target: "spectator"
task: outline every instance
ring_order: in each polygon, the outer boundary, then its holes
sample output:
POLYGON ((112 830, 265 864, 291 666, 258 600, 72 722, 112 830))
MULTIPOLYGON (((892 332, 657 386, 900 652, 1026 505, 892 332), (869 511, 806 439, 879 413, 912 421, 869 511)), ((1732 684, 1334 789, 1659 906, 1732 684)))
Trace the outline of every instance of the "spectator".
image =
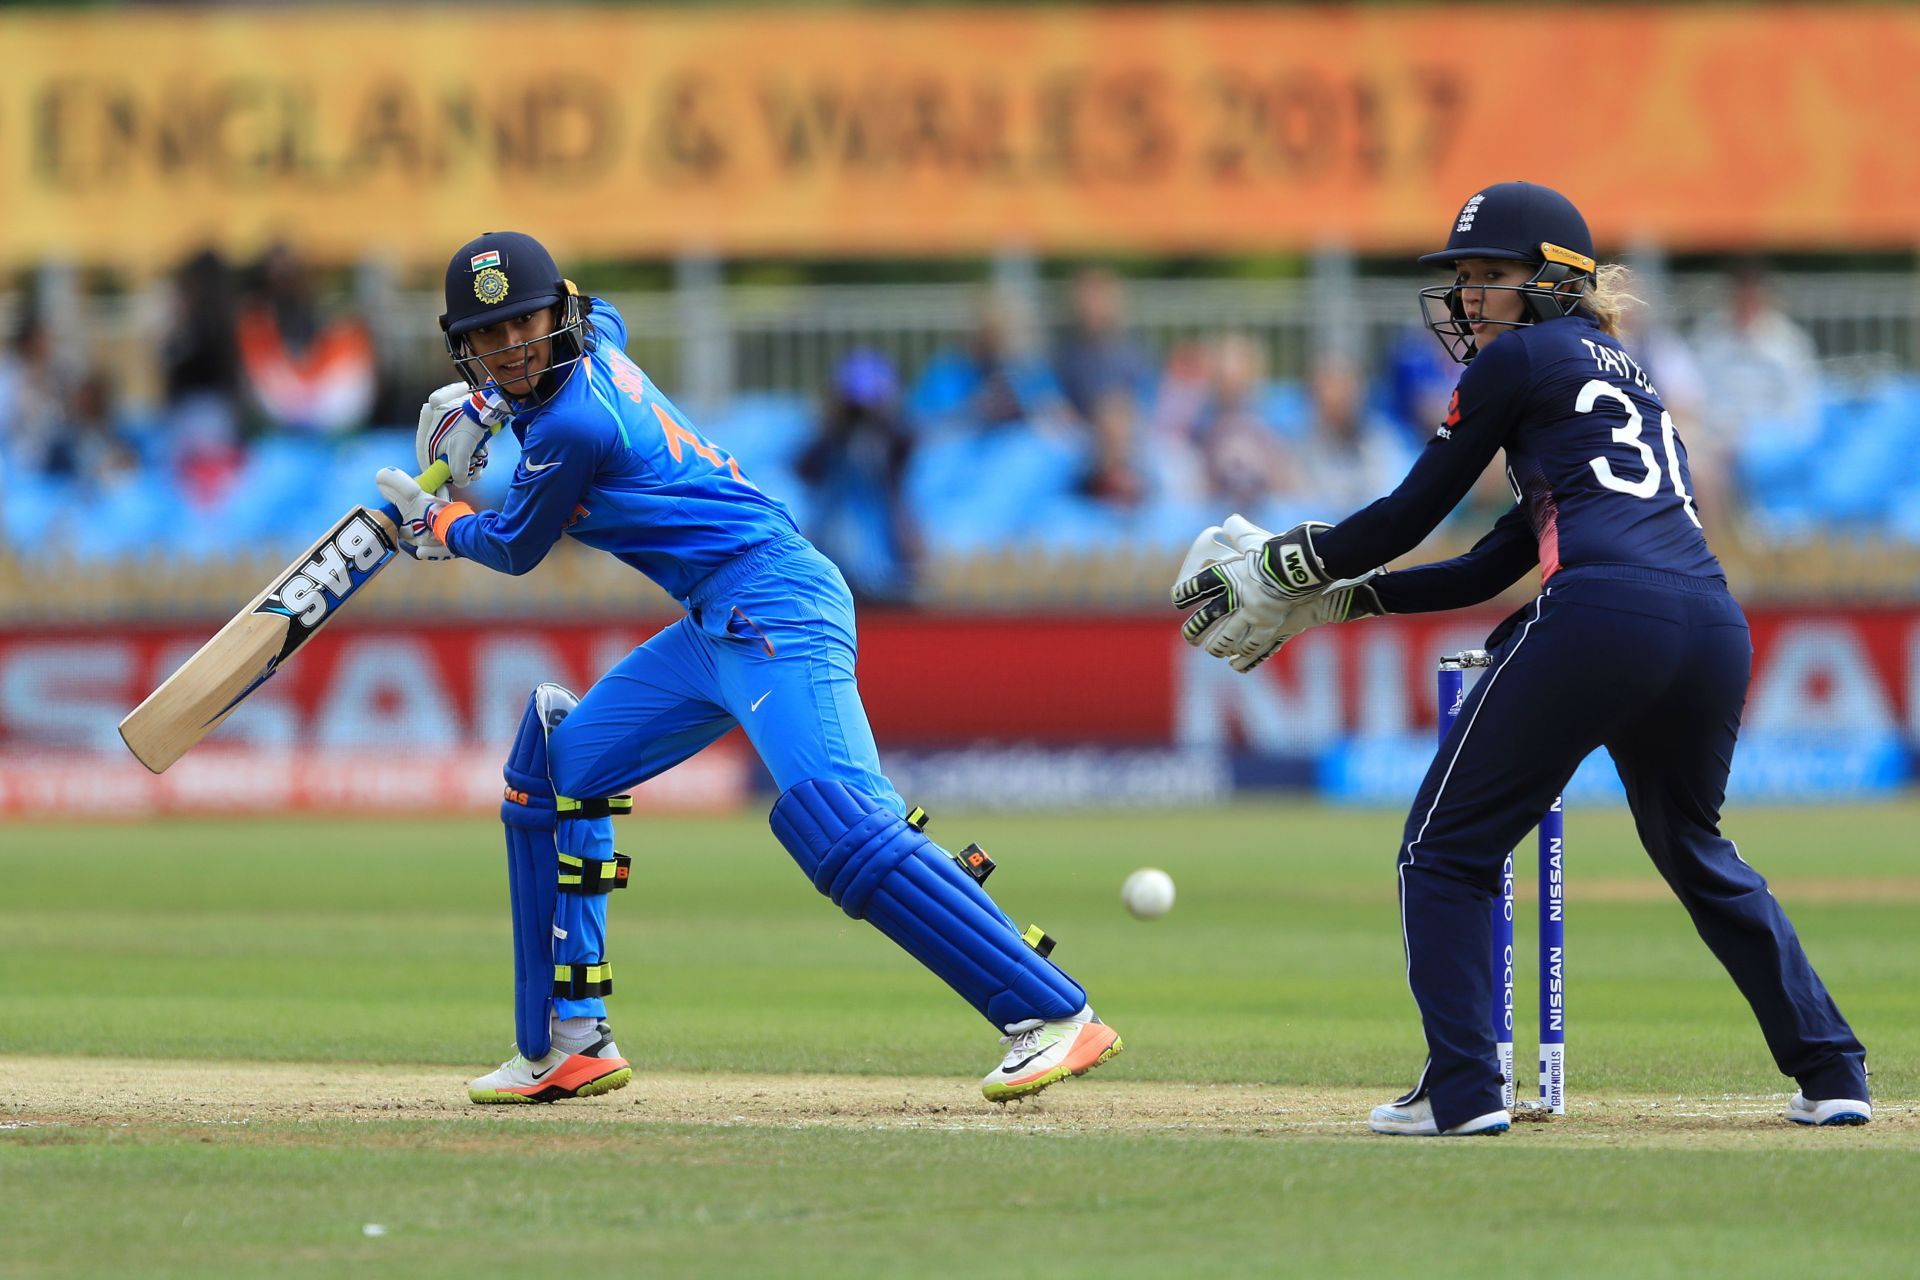
POLYGON ((989 430, 1019 423, 1034 423, 1060 416, 1064 401, 1047 363, 1031 355, 1031 344, 1021 311, 1009 298, 991 295, 981 302, 974 332, 963 347, 935 353, 923 369, 910 396, 909 407, 916 418, 924 422, 989 430))
POLYGON ((1809 335, 1777 306, 1765 267, 1755 259, 1738 262, 1731 272, 1727 306, 1698 323, 1693 336, 1706 408, 1699 435, 1745 452, 1750 448, 1798 448, 1811 444, 1818 432, 1816 351, 1809 335))
POLYGON ((237 300, 230 267, 216 252, 208 248, 188 259, 175 273, 161 359, 169 450, 184 490, 198 502, 208 502, 222 492, 241 464, 242 382, 237 331, 237 300))
POLYGON ((1462 367, 1449 358, 1432 333, 1423 327, 1408 326, 1398 331, 1389 347, 1384 364, 1384 396, 1388 411, 1406 441, 1416 447, 1423 445, 1447 416, 1449 401, 1462 367))
POLYGON ((1318 358, 1309 379, 1311 410, 1308 435, 1298 454, 1302 496, 1331 520, 1357 510, 1397 486, 1413 461, 1397 426, 1389 419, 1368 409, 1362 382, 1350 359, 1329 353, 1318 358))
POLYGON ((1188 339, 1176 343, 1169 349, 1164 367, 1158 379, 1148 415, 1149 453, 1155 468, 1154 485, 1165 496, 1176 501, 1193 502, 1205 500, 1208 490, 1192 430, 1208 400, 1210 355, 1207 343, 1188 339))
POLYGON ((1295 495, 1299 478, 1274 430, 1261 411, 1259 399, 1265 388, 1265 357, 1256 342, 1244 333, 1222 334, 1202 349, 1178 348, 1171 359, 1156 410, 1156 433, 1169 460, 1183 453, 1186 457, 1171 462, 1175 489, 1185 488, 1183 495, 1249 514, 1276 498, 1295 495))
POLYGON ((1147 496, 1147 484, 1136 459, 1137 407, 1132 398, 1110 393, 1098 402, 1091 422, 1090 455, 1079 488, 1087 496, 1116 506, 1131 507, 1139 504, 1147 496))
POLYGON ((1147 391, 1152 378, 1151 364, 1142 348, 1125 331, 1125 298, 1120 277, 1106 268, 1088 268, 1075 277, 1072 288, 1070 324, 1054 355, 1054 372, 1061 390, 1070 407, 1087 423, 1095 420, 1105 399, 1119 394, 1136 403, 1147 391))
POLYGON ((1111 270, 1088 267, 1075 278, 1072 291, 1072 314, 1069 329, 1054 354, 1053 371, 1065 400, 1087 432, 1091 455, 1081 487, 1089 496, 1122 505, 1136 505, 1145 495, 1145 485, 1136 461, 1139 406, 1150 381, 1150 365, 1142 349, 1124 332, 1125 310, 1121 281, 1111 270))
POLYGON ((310 271, 290 247, 280 243, 269 250, 258 267, 257 295, 241 311, 238 322, 239 351, 250 388, 273 425, 279 429, 330 436, 365 425, 378 383, 373 341, 365 325, 354 315, 326 318, 314 298, 310 271))
POLYGON ((857 598, 902 602, 913 596, 922 544, 903 492, 904 477, 913 446, 912 435, 900 413, 896 373, 888 360, 875 351, 860 349, 849 353, 837 366, 815 440, 797 461, 796 471, 811 491, 809 536, 840 568, 857 598))
POLYGON ((36 474, 50 474, 58 472, 57 452, 60 441, 65 389, 54 358, 52 338, 39 312, 30 299, 22 311, 4 355, 0 355, 0 458, 12 468, 36 474))
POLYGON ((70 390, 64 402, 58 436, 47 456, 49 473, 92 481, 106 474, 116 475, 138 467, 138 456, 120 420, 117 388, 106 370, 96 367, 88 371, 70 390))
POLYGON ((1636 307, 1625 314, 1627 349, 1644 367, 1672 418, 1685 448, 1696 511, 1713 545, 1732 551, 1746 535, 1738 476, 1734 466, 1737 440, 1727 430, 1727 421, 1710 413, 1702 365, 1686 338, 1658 318, 1662 308, 1636 307))

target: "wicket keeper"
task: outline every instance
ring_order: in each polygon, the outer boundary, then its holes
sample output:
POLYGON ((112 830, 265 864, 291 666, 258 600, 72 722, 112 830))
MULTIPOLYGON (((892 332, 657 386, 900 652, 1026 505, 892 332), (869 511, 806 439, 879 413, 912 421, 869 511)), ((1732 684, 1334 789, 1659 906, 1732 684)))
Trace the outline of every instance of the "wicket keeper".
POLYGON ((1454 282, 1421 291, 1425 321, 1464 369, 1445 419, 1396 491, 1333 526, 1318 522, 1238 540, 1232 556, 1181 579, 1172 592, 1188 641, 1248 672, 1306 627, 1385 613, 1449 610, 1494 598, 1538 563, 1544 589, 1488 639, 1495 661, 1471 691, 1422 784, 1405 825, 1397 859, 1407 976, 1423 1022, 1429 1057, 1412 1091, 1371 1113, 1374 1131, 1425 1136, 1501 1132, 1509 1126, 1491 1026, 1490 911, 1505 856, 1540 819, 1584 757, 1604 745, 1614 760, 1644 847, 1752 1008, 1780 1071, 1799 1082, 1785 1116, 1803 1125, 1862 1124, 1871 1119, 1864 1050, 1817 975, 1766 882, 1718 827, 1751 669, 1749 626, 1701 532, 1684 445, 1652 382, 1619 340, 1624 269, 1596 263, 1586 220, 1562 194, 1527 182, 1504 182, 1475 193, 1455 216, 1446 247, 1420 261, 1454 269, 1454 282), (1448 514, 1502 449, 1515 505, 1462 557, 1389 574, 1374 568, 1412 551, 1448 514))
POLYGON ((534 690, 506 764, 503 806, 515 951, 517 1055, 469 1085, 474 1102, 530 1102, 607 1093, 631 1080, 605 1017, 612 976, 604 931, 608 893, 628 885, 629 858, 615 851, 611 815, 630 802, 621 794, 694 754, 740 724, 781 791, 770 816, 773 832, 817 889, 853 918, 867 920, 941 979, 1001 1032, 1005 1057, 982 1081, 985 1097, 1004 1102, 1086 1071, 1122 1050, 1118 1035, 1095 1016, 1082 987, 1023 936, 962 863, 926 837, 883 772, 855 679, 856 634, 852 601, 840 571, 798 532, 786 508, 757 489, 734 456, 702 435, 625 353, 626 326, 614 307, 579 292, 535 239, 498 231, 464 244, 448 262, 441 329, 462 381, 436 391, 423 409, 417 445, 422 467, 444 456, 455 477, 472 478, 486 462, 489 432, 504 425, 523 452, 500 510, 480 513, 392 467, 378 473, 377 485, 399 511, 406 548, 421 559, 464 558, 516 576, 533 570, 563 534, 613 555, 678 598, 687 612, 611 668, 580 697, 553 683, 534 690))

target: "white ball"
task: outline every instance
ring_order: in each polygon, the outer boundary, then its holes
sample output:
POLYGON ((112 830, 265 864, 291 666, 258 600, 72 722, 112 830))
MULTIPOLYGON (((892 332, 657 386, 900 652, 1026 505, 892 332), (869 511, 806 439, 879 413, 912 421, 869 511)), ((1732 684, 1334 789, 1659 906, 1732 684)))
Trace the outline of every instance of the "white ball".
POLYGON ((1159 918, 1171 910, 1175 901, 1175 886, 1171 877, 1163 871, 1153 868, 1142 868, 1129 875, 1123 884, 1121 894, 1123 904, 1132 915, 1143 920, 1159 918))

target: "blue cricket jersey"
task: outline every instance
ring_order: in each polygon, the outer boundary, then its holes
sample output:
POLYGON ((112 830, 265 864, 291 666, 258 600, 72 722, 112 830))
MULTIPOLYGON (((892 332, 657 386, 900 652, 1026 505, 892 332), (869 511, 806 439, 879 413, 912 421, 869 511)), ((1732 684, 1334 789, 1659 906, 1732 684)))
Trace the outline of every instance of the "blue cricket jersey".
POLYGON ((1446 419, 1395 491, 1314 538, 1324 566, 1337 577, 1355 576, 1410 552, 1464 497, 1501 449, 1517 504, 1468 553, 1455 559, 1388 574, 1374 580, 1389 612, 1416 612, 1457 607, 1491 598, 1538 563, 1545 581, 1565 567, 1620 563, 1704 578, 1724 577, 1700 530, 1684 445, 1645 370, 1588 316, 1578 313, 1505 332, 1479 352, 1460 378, 1446 419))
POLYGON ((764 542, 797 533, 788 509, 749 482, 732 456, 702 436, 625 353, 626 327, 615 308, 595 298, 588 321, 597 340, 595 348, 562 374, 564 385, 547 402, 515 415, 508 423, 523 451, 501 509, 457 518, 446 529, 446 543, 455 554, 510 574, 524 574, 540 562, 563 533, 615 556, 682 600, 710 573, 764 542))

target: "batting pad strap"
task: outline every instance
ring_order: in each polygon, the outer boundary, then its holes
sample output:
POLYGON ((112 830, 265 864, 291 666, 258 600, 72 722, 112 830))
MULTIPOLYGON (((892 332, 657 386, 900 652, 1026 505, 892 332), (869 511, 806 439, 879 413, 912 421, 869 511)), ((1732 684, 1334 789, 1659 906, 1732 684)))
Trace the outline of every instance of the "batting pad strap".
POLYGON ((581 1000, 609 995, 613 989, 613 974, 611 962, 593 964, 558 964, 554 966, 553 995, 559 998, 581 1000))
POLYGON ((559 868, 557 888, 560 893, 588 895, 603 895, 617 889, 624 889, 629 883, 631 858, 627 855, 615 853, 611 861, 582 858, 561 851, 558 855, 559 868))
POLYGON ((569 797, 556 797, 556 819, 563 821, 629 815, 633 808, 632 795, 618 795, 599 799, 576 800, 569 797))
POLYGON ((1087 1003, 1083 989, 1035 950, 977 882, 946 852, 897 814, 864 793, 832 779, 810 779, 787 790, 774 805, 770 820, 775 834, 818 888, 851 916, 866 919, 935 974, 998 1027, 1032 1018, 1049 1020, 1069 1017, 1087 1003))

